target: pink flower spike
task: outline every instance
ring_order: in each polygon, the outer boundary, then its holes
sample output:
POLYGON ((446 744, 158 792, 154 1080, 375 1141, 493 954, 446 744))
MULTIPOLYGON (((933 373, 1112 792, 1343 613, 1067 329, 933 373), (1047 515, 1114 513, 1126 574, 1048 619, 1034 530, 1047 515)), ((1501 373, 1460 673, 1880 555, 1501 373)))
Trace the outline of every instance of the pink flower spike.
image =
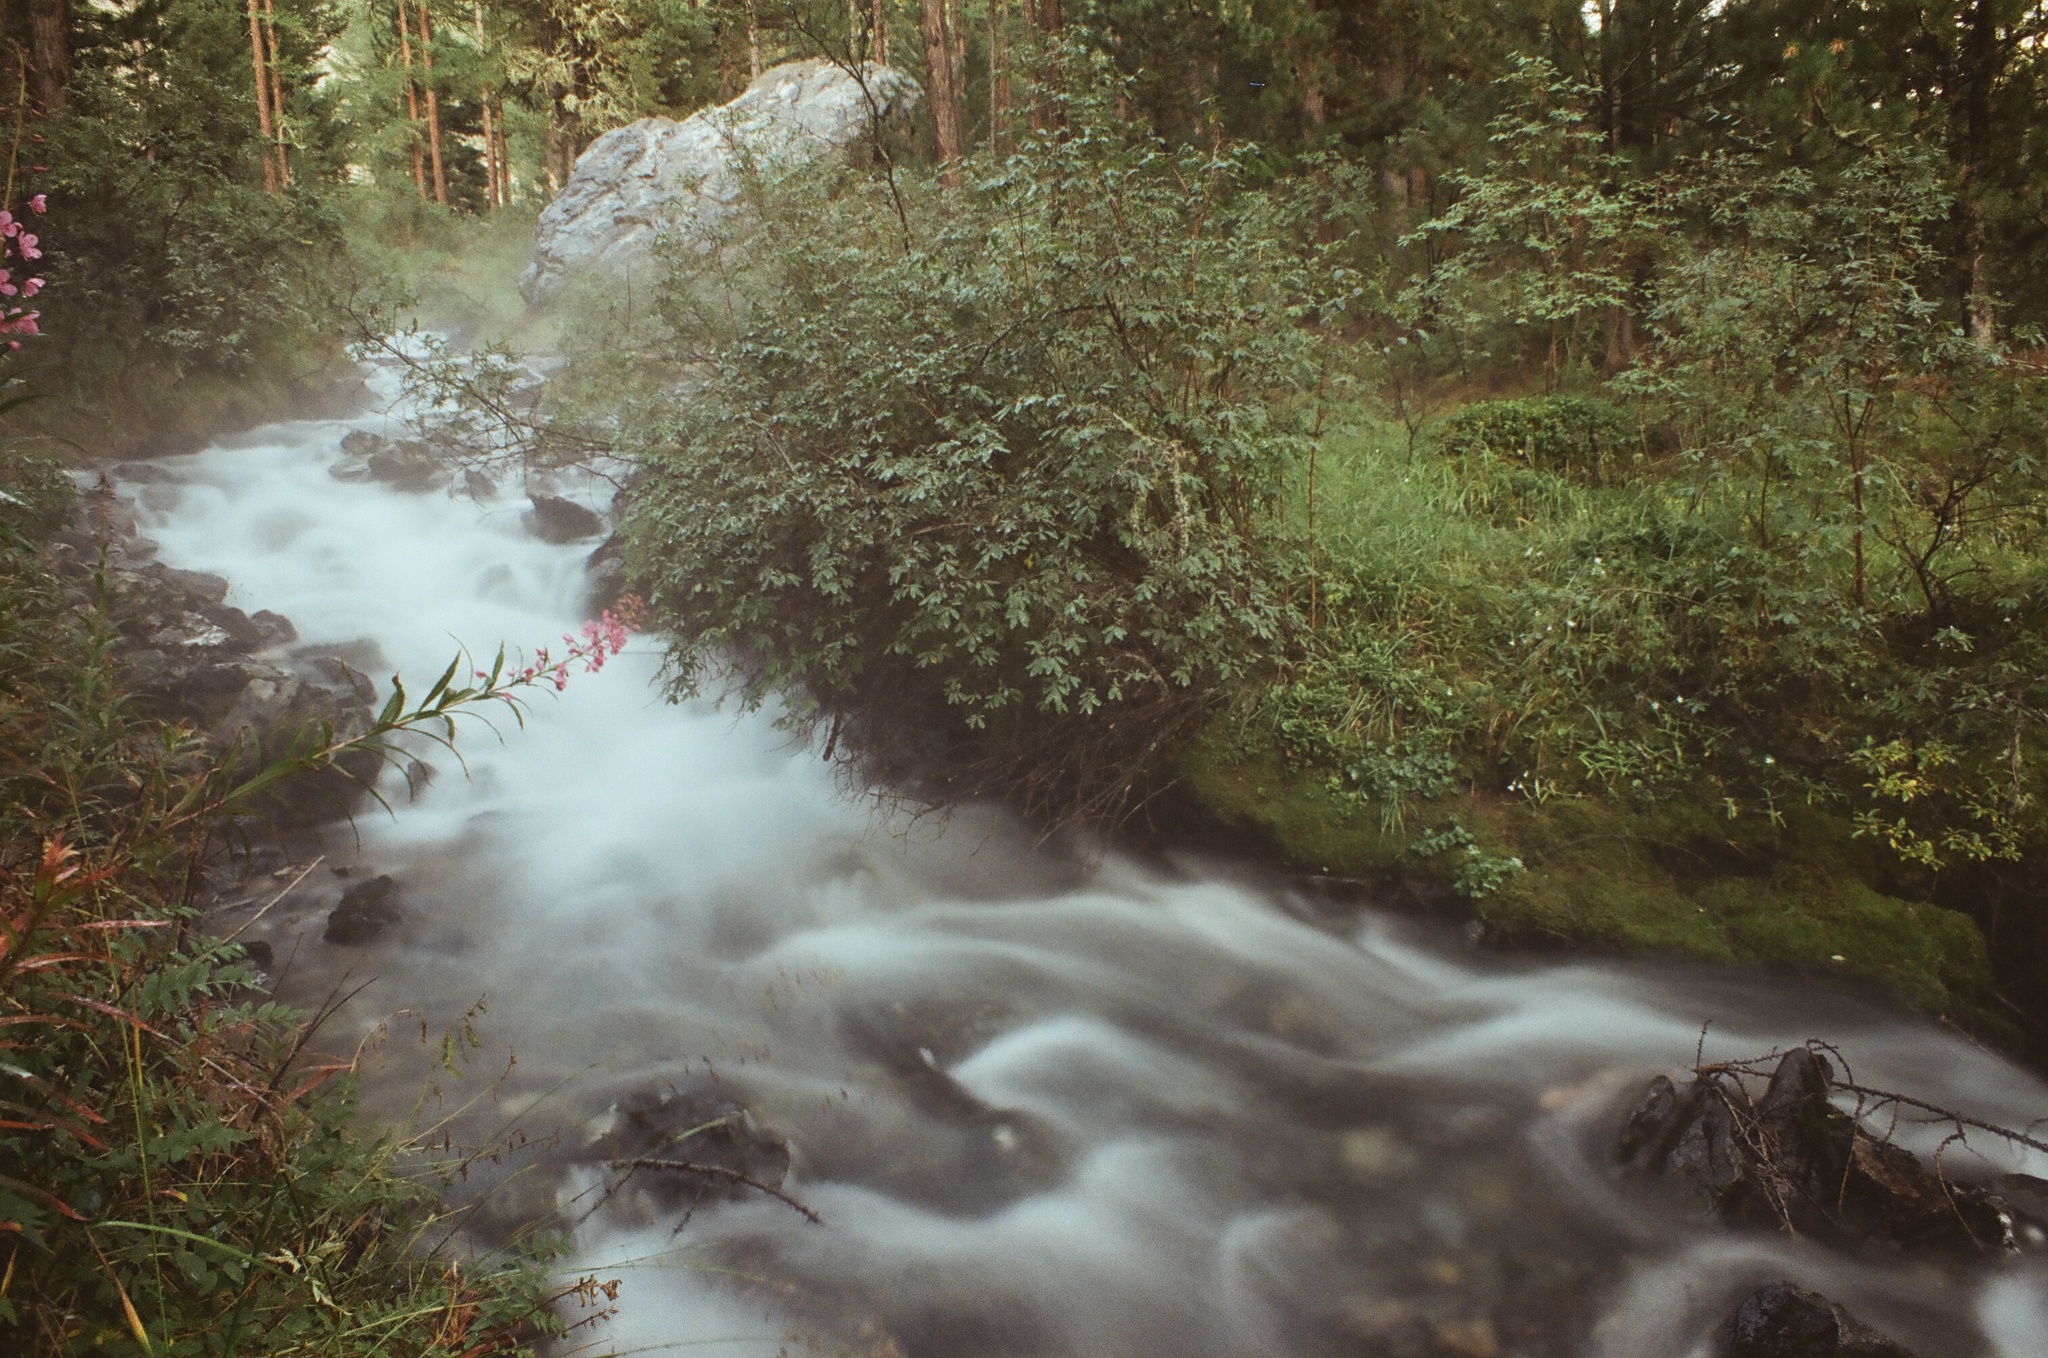
POLYGON ((44 214, 47 210, 47 195, 39 193, 33 196, 30 201, 30 207, 38 215, 44 214))

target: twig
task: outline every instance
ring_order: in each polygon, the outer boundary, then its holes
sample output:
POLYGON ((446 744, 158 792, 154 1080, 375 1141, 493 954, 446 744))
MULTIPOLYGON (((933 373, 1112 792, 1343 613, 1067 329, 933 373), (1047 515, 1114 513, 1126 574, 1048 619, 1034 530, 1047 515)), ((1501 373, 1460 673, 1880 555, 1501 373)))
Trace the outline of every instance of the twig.
POLYGON ((324 862, 325 855, 321 855, 308 864, 288 885, 259 910, 231 933, 219 941, 220 946, 232 943, 245 931, 259 921, 277 904, 303 881, 320 863, 324 862))
POLYGON ((1887 1102, 1909 1106, 1933 1114, 1941 1121, 1985 1131, 2013 1143, 2048 1153, 2048 1143, 2004 1127, 1971 1118, 1942 1107, 1903 1095, 1844 1082, 1833 1082, 1833 1087, 1875 1100, 1879 1106, 1887 1102))
POLYGON ((755 1189, 777 1199, 789 1206, 815 1225, 824 1225, 821 1216, 802 1202, 774 1187, 734 1170, 720 1166, 661 1159, 637 1158, 607 1162, 611 1168, 638 1169, 643 1168, 695 1173, 723 1177, 755 1189))

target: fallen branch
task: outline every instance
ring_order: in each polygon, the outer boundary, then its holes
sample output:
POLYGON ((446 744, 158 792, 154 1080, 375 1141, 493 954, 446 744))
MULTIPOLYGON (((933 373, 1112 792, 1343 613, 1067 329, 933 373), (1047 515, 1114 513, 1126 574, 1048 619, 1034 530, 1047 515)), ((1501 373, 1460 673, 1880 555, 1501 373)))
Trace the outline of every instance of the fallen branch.
POLYGON ((824 1225, 822 1217, 804 1203, 774 1187, 735 1170, 720 1166, 681 1161, 644 1158, 608 1161, 611 1168, 637 1169, 644 1168, 694 1173, 723 1177, 760 1191, 786 1204, 815 1225, 824 1225))

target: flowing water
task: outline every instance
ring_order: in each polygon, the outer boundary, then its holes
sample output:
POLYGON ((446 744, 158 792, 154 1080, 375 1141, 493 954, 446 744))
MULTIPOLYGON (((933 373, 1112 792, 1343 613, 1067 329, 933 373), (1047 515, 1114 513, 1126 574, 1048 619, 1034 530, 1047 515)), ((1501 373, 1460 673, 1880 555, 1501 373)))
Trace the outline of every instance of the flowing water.
MULTIPOLYGON (((1852 1262, 1805 1241, 1718 1226, 1617 1180, 1612 1149, 1620 1114, 1650 1074, 1690 1065, 1705 1022, 1708 1056, 1745 1057, 1821 1034, 1846 1048, 1860 1078, 2013 1126, 2048 1112, 2048 1087, 1931 1022, 1810 983, 1628 962, 1511 964, 1363 908, 1334 908, 1231 863, 1038 853, 1000 814, 906 827, 842 791, 814 751, 792 747, 766 717, 660 699, 657 646, 643 637, 600 675, 578 675, 497 740, 475 725, 418 796, 324 839, 325 862, 257 926, 299 1000, 372 981, 324 1030, 330 1047, 389 1036, 371 1066, 370 1103, 396 1117, 422 1071, 407 1034, 439 1031, 485 998, 471 1074, 439 1082, 464 1131, 514 1126, 539 1145, 476 1171, 498 1221, 554 1207, 574 1229, 568 1269, 624 1281, 598 1351, 745 1356, 811 1351, 919 1358, 1222 1358, 1226 1355, 1552 1355, 1664 1358, 1706 1353, 1710 1332, 1747 1290, 1782 1277, 1821 1289, 1932 1358, 2048 1353, 2048 1269, 2029 1263, 1852 1262), (790 1142, 789 1188, 823 1223, 757 1193, 683 1198, 644 1171, 623 1189, 580 1146, 662 1094, 737 1099, 790 1142), (378 872, 403 884, 405 923, 366 949, 322 942, 322 916, 346 886, 378 872)), ((521 529, 523 499, 414 494, 331 478, 342 435, 365 420, 275 425, 182 459, 136 493, 168 563, 228 576, 235 604, 285 613, 304 637, 426 682, 455 652, 555 643, 582 617, 584 545, 547 546, 521 529)))

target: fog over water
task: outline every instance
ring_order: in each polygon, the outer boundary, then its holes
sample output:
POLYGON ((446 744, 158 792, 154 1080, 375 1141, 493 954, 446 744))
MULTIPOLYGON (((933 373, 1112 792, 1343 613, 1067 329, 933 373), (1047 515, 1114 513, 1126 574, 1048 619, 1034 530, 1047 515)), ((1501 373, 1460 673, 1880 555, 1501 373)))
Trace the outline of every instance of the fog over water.
MULTIPOLYGON (((475 1100, 464 1131, 513 1123, 546 1145, 514 1165, 479 1167, 503 1219, 554 1204, 575 1227, 568 1270, 624 1280, 599 1350, 763 1358, 783 1349, 912 1358, 1223 1358, 1227 1355, 1494 1354, 1669 1358, 1698 1352, 1741 1295, 1780 1277, 1821 1289, 1930 1358, 2048 1353, 2048 1272, 2039 1264, 1856 1263, 1802 1240, 1720 1227, 1617 1178, 1612 1148, 1622 1112, 1650 1075, 1691 1065, 1704 1021, 1708 1057, 1741 1057, 1822 1035, 1846 1050, 1860 1079, 2015 1126, 2048 1114, 2042 1082, 1933 1023, 1810 981, 1619 962, 1508 963, 1390 916, 1308 900, 1238 864, 1034 853, 1021 829, 994 813, 910 826, 881 816, 761 715, 661 699, 656 641, 638 637, 615 664, 534 701, 524 727, 464 728, 468 776, 444 754, 417 799, 387 782, 398 811, 325 836, 326 861, 259 926, 299 1002, 374 978, 324 1033, 342 1051, 401 1010, 440 1030, 484 996, 475 1073, 445 1090, 475 1100), (788 1191, 822 1216, 822 1226, 759 1194, 689 1203, 637 1181, 605 1199, 603 1168, 577 1150, 617 1120, 607 1109, 665 1094, 735 1098, 790 1143, 788 1191), (321 942, 324 913, 348 884, 382 872, 402 884, 406 921, 366 949, 321 942)), ((424 688, 455 653, 553 644, 582 620, 584 545, 548 546, 522 529, 523 495, 414 494, 330 477, 344 433, 364 420, 273 425, 164 466, 169 477, 128 486, 167 563, 228 576, 235 605, 286 614, 309 645, 361 643, 364 668, 424 688)), ((421 1076, 403 1017, 370 1067, 368 1103, 395 1116, 421 1076)))

